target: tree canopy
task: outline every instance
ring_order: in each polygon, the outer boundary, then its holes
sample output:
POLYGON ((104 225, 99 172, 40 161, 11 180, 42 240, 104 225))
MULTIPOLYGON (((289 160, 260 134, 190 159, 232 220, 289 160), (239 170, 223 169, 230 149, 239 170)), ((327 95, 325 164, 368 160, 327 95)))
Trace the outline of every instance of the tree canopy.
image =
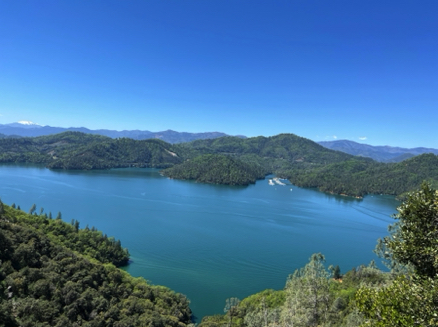
POLYGON ((401 274, 388 286, 378 289, 364 287, 357 293, 357 302, 360 309, 365 315, 370 326, 438 326, 438 240, 437 236, 438 230, 438 191, 433 189, 427 183, 423 183, 420 190, 409 195, 407 199, 398 209, 398 214, 393 217, 397 220, 391 234, 383 239, 386 251, 391 259, 404 265, 408 265, 413 268, 413 272, 407 271, 401 274))
MULTIPOLYGON (((16 327, 69 326, 109 327, 134 326, 166 326, 181 327, 190 324, 191 314, 188 300, 184 295, 176 293, 163 286, 155 286, 148 284, 143 278, 134 278, 112 264, 120 248, 120 242, 107 239, 102 233, 95 230, 80 230, 75 220, 72 225, 59 220, 52 220, 45 216, 31 215, 3 204, 0 200, 0 326, 16 327)), ((126 256, 128 252, 121 250, 122 255, 126 256)))
POLYGON ((232 185, 247 185, 253 183, 258 179, 262 179, 265 175, 262 167, 256 164, 247 163, 229 156, 214 154, 205 154, 193 159, 189 159, 185 162, 179 165, 163 170, 162 173, 166 176, 179 179, 195 180, 199 182, 232 185))

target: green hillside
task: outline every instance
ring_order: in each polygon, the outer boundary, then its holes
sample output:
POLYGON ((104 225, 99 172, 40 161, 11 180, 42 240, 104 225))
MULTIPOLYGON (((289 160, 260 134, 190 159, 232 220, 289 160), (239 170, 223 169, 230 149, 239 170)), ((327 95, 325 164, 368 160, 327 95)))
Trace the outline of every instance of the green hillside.
POLYGON ((167 167, 182 162, 181 158, 173 152, 170 144, 155 139, 138 141, 126 138, 114 139, 105 136, 93 135, 76 132, 67 132, 59 134, 32 138, 8 139, 0 139, 0 162, 24 162, 45 164, 48 168, 61 169, 104 169, 136 166, 137 167, 167 167))
POLYGON ((248 163, 232 157, 224 155, 212 154, 206 154, 192 159, 188 159, 183 163, 166 169, 161 172, 166 176, 173 178, 189 180, 195 180, 199 182, 220 184, 229 185, 247 185, 253 183, 258 179, 265 178, 264 170, 260 165, 248 163))
POLYGON ((0 203, 0 326, 14 327, 19 326, 63 326, 169 326, 182 327, 190 323, 191 312, 187 298, 162 286, 150 286, 144 279, 132 277, 127 273, 117 268, 111 263, 122 264, 127 263, 128 251, 121 248, 120 243, 94 229, 79 229, 79 223, 74 221, 70 225, 59 219, 52 219, 45 215, 28 214, 0 203))
POLYGON ((355 158, 345 161, 311 169, 304 171, 299 168, 284 172, 284 177, 288 178, 294 185, 305 187, 317 187, 322 191, 361 197, 367 194, 381 194, 400 195, 418 188, 425 179, 434 186, 438 186, 438 156, 431 154, 423 154, 398 163, 378 163, 374 161, 365 161, 359 158, 355 158))
POLYGON ((304 167, 315 165, 324 165, 330 163, 343 161, 353 157, 353 156, 340 152, 327 149, 310 140, 291 134, 281 134, 271 137, 265 137, 261 136, 257 137, 243 139, 236 137, 224 137, 215 139, 203 140, 198 140, 188 143, 178 145, 178 149, 191 155, 208 154, 221 154, 234 156, 246 160, 248 157, 263 165, 268 172, 276 172, 280 170, 295 166, 304 167))
POLYGON ((398 163, 380 163, 368 158, 357 157, 341 152, 328 149, 310 140, 291 134, 282 134, 270 137, 262 136, 244 139, 236 137, 223 137, 214 139, 198 140, 192 142, 172 145, 156 139, 144 140, 135 140, 126 138, 112 139, 107 137, 76 132, 66 132, 61 134, 31 138, 0 138, 0 162, 45 164, 50 169, 79 169, 83 170, 131 167, 143 167, 172 168, 164 171, 164 175, 174 178, 195 180, 202 182, 235 185, 247 185, 271 173, 287 179, 297 186, 319 188, 321 191, 359 197, 372 193, 383 194, 400 195, 419 187, 423 180, 427 180, 434 186, 438 185, 437 155, 423 154, 398 163))
POLYGON ((280 177, 286 178, 296 186, 319 188, 321 191, 352 196, 361 197, 367 194, 387 194, 400 196, 419 187, 425 179, 434 186, 438 186, 438 156, 431 154, 424 154, 411 158, 399 163, 380 163, 368 158, 357 157, 337 151, 327 149, 310 140, 291 134, 281 134, 273 137, 259 137, 244 139, 229 137, 220 138, 212 140, 199 140, 181 145, 177 147, 192 155, 203 153, 212 153, 226 155, 238 158, 243 162, 254 163, 261 167, 266 174, 273 173, 280 177))

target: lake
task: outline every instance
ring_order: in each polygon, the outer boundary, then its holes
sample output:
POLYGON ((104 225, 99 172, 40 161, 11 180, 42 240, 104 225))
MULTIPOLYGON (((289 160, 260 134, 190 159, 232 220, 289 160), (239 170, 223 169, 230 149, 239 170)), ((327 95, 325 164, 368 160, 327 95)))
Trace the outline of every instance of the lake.
POLYGON ((234 297, 242 298, 267 288, 280 289, 284 287, 287 276, 306 264, 312 253, 323 252, 328 264, 339 265, 343 272, 377 258, 372 251, 378 238, 387 235, 387 225, 394 221, 391 217, 399 203, 391 196, 367 196, 363 200, 326 194, 312 189, 305 189, 289 185, 269 185, 267 178, 247 187, 234 187, 173 180, 163 177, 154 169, 119 169, 100 171, 54 171, 34 166, 0 165, 0 197, 5 204, 15 203, 27 212, 35 202, 38 213, 41 207, 55 216, 59 210, 64 221, 79 220, 81 228, 94 226, 108 235, 121 240, 123 246, 128 248, 131 254, 132 263, 124 269, 134 276, 141 276, 153 283, 167 286, 188 296, 194 315, 199 319, 208 314, 223 313, 226 298, 234 297))

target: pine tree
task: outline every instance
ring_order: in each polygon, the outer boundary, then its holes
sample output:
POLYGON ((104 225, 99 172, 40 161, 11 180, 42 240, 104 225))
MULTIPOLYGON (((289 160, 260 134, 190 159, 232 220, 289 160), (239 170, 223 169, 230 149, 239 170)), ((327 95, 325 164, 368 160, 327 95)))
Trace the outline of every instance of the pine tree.
POLYGON ((281 320, 285 325, 302 326, 318 326, 327 321, 330 301, 330 274, 324 266, 325 258, 321 253, 311 255, 309 263, 305 267, 295 271, 293 275, 289 276, 286 286, 286 301, 281 314, 281 320))
POLYGON ((29 210, 29 214, 33 214, 36 209, 36 204, 33 204, 29 210))

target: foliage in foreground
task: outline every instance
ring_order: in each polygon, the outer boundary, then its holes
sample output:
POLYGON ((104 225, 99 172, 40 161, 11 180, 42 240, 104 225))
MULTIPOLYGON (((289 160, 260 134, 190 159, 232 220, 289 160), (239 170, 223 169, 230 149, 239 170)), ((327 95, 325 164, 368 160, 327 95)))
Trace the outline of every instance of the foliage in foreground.
POLYGON ((434 190, 428 184, 424 183, 418 192, 410 194, 407 199, 398 209, 398 214, 394 217, 397 221, 391 229, 392 233, 383 239, 384 250, 386 257, 410 268, 401 273, 389 286, 378 289, 364 287, 358 292, 357 297, 358 306, 367 319, 366 326, 438 326, 438 213, 438 190, 434 190))
MULTIPOLYGON (((140 278, 134 278, 110 263, 104 264, 92 258, 92 253, 99 252, 99 244, 89 245, 89 248, 97 247, 91 252, 91 257, 82 255, 73 243, 60 241, 61 235, 45 235, 41 228, 35 228, 40 222, 34 215, 29 215, 0 203, 0 325, 12 327, 17 326, 150 326, 184 326, 190 323, 191 312, 186 297, 161 286, 151 286, 140 278)), ((59 220, 52 223, 62 225, 67 232, 71 226, 59 220)))
POLYGON ((381 271, 372 264, 368 267, 362 266, 349 271, 339 279, 333 279, 333 273, 338 270, 334 267, 324 268, 325 257, 318 253, 311 256, 309 263, 289 276, 284 289, 278 291, 266 290, 248 297, 237 303, 232 310, 227 310, 226 314, 204 317, 199 327, 217 327, 226 325, 237 327, 284 326, 342 326, 349 327, 360 326, 363 321, 363 316, 356 310, 354 296, 360 285, 365 284, 379 287, 388 283, 391 278, 389 274, 381 271))

